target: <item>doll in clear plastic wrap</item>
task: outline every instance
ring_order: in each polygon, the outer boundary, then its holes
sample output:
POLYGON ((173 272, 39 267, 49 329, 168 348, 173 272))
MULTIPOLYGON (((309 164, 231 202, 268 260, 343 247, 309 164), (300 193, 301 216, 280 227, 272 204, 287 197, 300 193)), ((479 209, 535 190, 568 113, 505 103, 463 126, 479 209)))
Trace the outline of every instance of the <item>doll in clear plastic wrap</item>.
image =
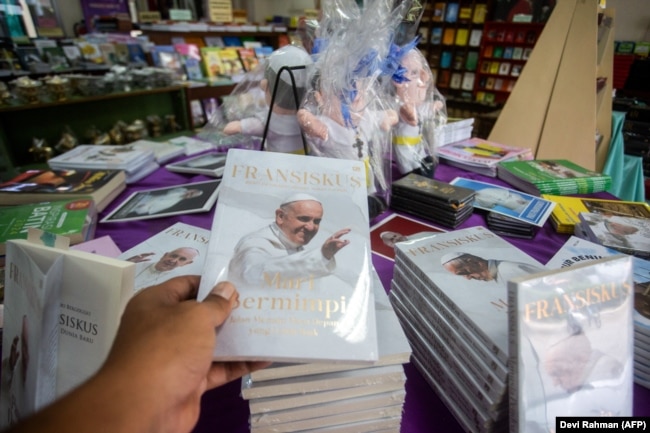
MULTIPOLYGON (((378 97, 376 89, 372 87, 357 86, 363 79, 354 82, 348 90, 338 90, 317 84, 310 98, 312 109, 302 108, 298 111, 298 121, 305 135, 310 155, 363 161, 366 168, 367 185, 370 198, 378 198, 388 187, 383 162, 386 153, 384 146, 390 146, 389 130, 397 123, 397 112, 389 107, 382 107, 382 100, 378 97)), ((369 200, 371 216, 382 211, 384 204, 375 200, 369 200)), ((305 106, 310 105, 308 101, 305 106)))
MULTIPOLYGON (((296 112, 301 101, 305 94, 307 67, 313 63, 309 54, 303 49, 296 46, 288 45, 274 51, 265 62, 264 77, 260 82, 260 88, 264 91, 266 103, 270 108, 274 89, 277 81, 277 90, 271 111, 265 144, 265 150, 284 153, 304 154, 304 144, 302 138, 301 130, 296 118, 296 112), (291 77, 292 72, 294 78, 296 92, 295 96, 291 77), (291 72, 284 70, 280 70, 284 67, 291 68, 291 72), (296 105, 296 95, 299 99, 296 105)), ((260 110, 253 116, 231 121, 226 124, 222 132, 227 135, 239 134, 250 136, 263 137, 268 114, 268 110, 260 110)))
POLYGON ((363 161, 366 167, 370 215, 381 213, 387 202, 390 188, 391 130, 398 120, 392 96, 380 82, 380 76, 391 76, 393 72, 389 67, 389 51, 395 30, 402 18, 409 2, 401 2, 396 5, 392 0, 369 0, 364 3, 364 8, 360 10, 355 1, 340 0, 324 7, 314 51, 315 62, 310 82, 311 86, 298 112, 298 121, 304 133, 309 154, 319 156, 363 161))
POLYGON ((393 130, 393 156, 400 174, 406 174, 412 172, 433 178, 436 163, 435 152, 435 130, 436 126, 446 123, 446 112, 444 100, 435 88, 432 74, 426 60, 419 50, 411 44, 404 47, 400 63, 401 68, 394 74, 391 80, 399 103, 399 121, 393 130))

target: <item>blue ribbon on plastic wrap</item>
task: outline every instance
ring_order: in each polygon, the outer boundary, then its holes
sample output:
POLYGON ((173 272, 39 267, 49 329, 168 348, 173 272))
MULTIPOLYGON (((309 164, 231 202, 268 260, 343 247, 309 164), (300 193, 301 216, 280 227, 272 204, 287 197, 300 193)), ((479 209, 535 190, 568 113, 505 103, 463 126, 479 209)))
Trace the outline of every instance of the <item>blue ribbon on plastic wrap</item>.
POLYGON ((391 44, 388 54, 382 66, 382 75, 391 76, 392 80, 397 83, 402 83, 410 80, 404 74, 408 71, 401 64, 403 57, 411 50, 417 46, 417 44, 421 38, 421 35, 417 35, 412 41, 400 47, 394 44, 391 44))

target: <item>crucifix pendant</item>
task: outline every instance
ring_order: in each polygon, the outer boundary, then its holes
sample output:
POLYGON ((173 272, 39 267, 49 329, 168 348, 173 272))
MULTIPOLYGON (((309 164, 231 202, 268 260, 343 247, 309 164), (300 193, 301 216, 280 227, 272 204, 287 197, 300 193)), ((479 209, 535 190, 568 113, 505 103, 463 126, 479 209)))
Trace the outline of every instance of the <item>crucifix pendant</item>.
POLYGON ((364 143, 363 142, 358 135, 355 137, 355 141, 353 145, 352 146, 357 149, 358 153, 358 158, 362 158, 363 154, 362 150, 363 148, 364 143))

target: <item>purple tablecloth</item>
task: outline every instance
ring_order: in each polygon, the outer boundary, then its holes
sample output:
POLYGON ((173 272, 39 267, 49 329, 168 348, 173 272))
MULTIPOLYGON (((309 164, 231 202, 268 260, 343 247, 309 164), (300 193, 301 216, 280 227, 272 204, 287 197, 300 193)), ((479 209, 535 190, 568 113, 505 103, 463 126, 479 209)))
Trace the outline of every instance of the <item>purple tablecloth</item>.
MULTIPOLYGON (((406 396, 401 433, 429 433, 433 432, 458 433, 463 432, 462 428, 411 363, 404 366, 407 375, 406 396)), ((241 433, 248 432, 248 403, 239 396, 240 382, 236 381, 223 387, 208 392, 204 395, 200 420, 194 431, 198 433, 216 432, 225 433, 241 433)), ((214 213, 214 207, 211 212, 132 222, 112 223, 99 223, 96 236, 110 235, 123 252, 178 221, 204 228, 210 229, 214 213)), ((564 243, 569 236, 556 233, 548 221, 538 232, 533 240, 510 238, 506 239, 539 261, 545 264, 564 243)), ((210 179, 203 176, 193 176, 173 173, 161 168, 137 184, 131 185, 101 214, 100 218, 120 203, 134 191, 210 179)), ((443 181, 449 181, 458 176, 465 177, 506 186, 507 184, 499 180, 468 172, 445 165, 439 165, 436 174, 436 178, 443 181)), ((650 416, 650 390, 634 384, 634 414, 640 416, 650 416)), ((373 261, 385 288, 389 289, 392 276, 393 261, 377 256, 373 256, 373 261)), ((458 228, 465 228, 485 224, 485 219, 481 214, 475 213, 458 228)), ((375 223, 386 217, 388 212, 376 218, 375 223)), ((614 197, 606 193, 598 193, 598 197, 614 197)))

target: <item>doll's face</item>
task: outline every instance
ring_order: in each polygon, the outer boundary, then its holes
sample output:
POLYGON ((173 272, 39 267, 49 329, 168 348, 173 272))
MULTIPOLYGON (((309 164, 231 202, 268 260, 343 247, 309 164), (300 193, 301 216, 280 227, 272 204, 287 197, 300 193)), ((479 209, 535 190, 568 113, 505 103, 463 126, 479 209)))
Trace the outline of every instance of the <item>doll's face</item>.
POLYGON ((394 83, 397 95, 401 102, 418 105, 422 103, 426 100, 427 90, 431 78, 427 71, 423 66, 422 60, 417 51, 413 50, 406 54, 401 63, 406 70, 405 77, 409 80, 402 83, 394 83))

